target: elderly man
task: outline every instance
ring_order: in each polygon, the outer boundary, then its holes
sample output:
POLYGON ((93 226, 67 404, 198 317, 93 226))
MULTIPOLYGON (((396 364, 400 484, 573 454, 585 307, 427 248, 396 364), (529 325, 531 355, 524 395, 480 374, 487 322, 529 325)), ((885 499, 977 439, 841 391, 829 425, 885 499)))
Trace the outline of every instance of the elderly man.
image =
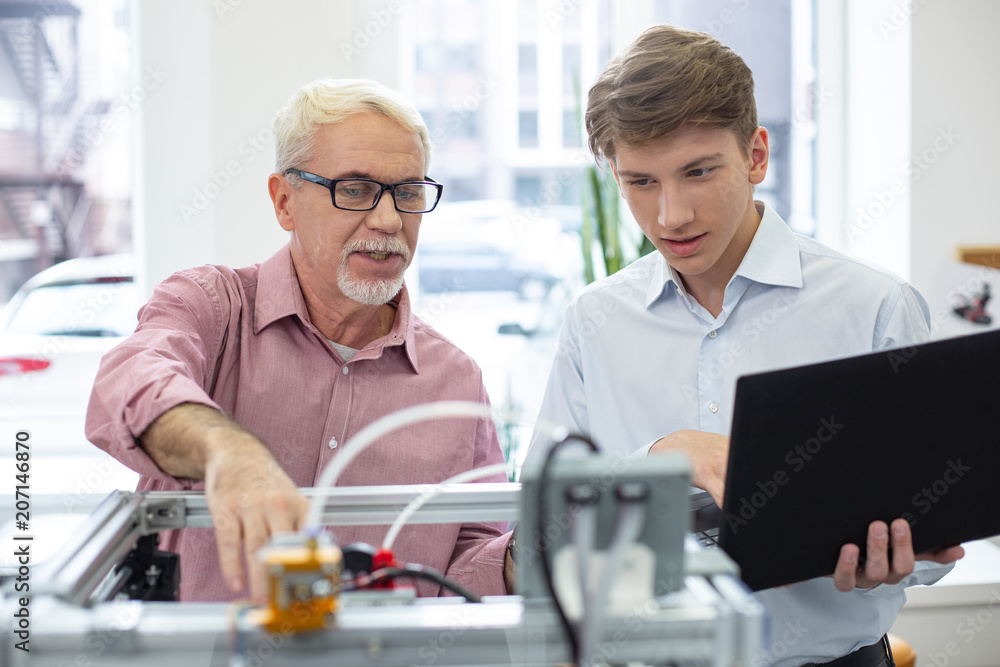
MULTIPOLYGON (((415 108, 386 87, 364 80, 321 80, 301 88, 275 118, 276 167, 267 184, 279 225, 290 234, 290 243, 263 263, 242 268, 206 266, 178 272, 160 284, 140 313, 137 331, 103 359, 90 402, 86 426, 89 439, 141 474, 138 490, 204 489, 216 528, 179 530, 167 535, 163 547, 181 554, 181 600, 225 600, 249 592, 261 600, 266 578, 254 554, 274 533, 299 529, 308 505, 296 487, 311 486, 342 444, 378 416, 434 399, 488 402, 478 365, 415 315, 402 277, 415 251, 422 214, 435 209, 442 187, 428 178, 429 146, 428 131, 415 108)), ((503 461, 492 422, 451 419, 420 424, 380 440, 359 456, 340 476, 343 485, 436 483, 457 473, 503 461)), ((400 533, 395 549, 401 560, 427 564, 479 594, 505 594, 503 568, 508 538, 493 524, 413 526, 400 533)), ((386 526, 339 528, 338 540, 379 543, 386 526)), ((437 584, 417 582, 422 595, 441 593, 437 584)))

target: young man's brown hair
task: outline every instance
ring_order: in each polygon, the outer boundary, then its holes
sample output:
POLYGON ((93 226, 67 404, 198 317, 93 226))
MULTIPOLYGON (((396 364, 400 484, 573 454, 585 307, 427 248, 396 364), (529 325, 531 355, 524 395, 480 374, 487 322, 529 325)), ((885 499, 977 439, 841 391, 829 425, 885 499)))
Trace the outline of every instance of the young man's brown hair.
POLYGON ((688 123, 704 123, 731 129, 735 133, 740 146, 749 153, 751 139, 758 126, 752 73, 740 56, 710 35, 681 29, 668 25, 657 25, 646 30, 618 57, 611 61, 590 90, 585 120, 590 149, 598 161, 615 159, 616 146, 640 146, 669 136, 688 123))

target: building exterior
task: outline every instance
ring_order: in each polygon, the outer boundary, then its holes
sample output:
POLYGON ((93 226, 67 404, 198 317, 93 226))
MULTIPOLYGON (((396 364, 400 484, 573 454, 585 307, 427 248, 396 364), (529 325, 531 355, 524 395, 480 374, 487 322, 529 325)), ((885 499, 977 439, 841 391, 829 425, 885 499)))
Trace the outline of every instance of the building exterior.
MULTIPOLYGON (((514 201, 518 206, 539 208, 565 220, 568 226, 579 225, 582 169, 592 162, 583 140, 581 111, 590 84, 622 45, 613 30, 624 4, 608 0, 520 0, 508 3, 479 2, 475 0, 413 0, 411 30, 406 30, 402 78, 430 126, 435 149, 434 174, 445 183, 449 201, 484 199, 514 201)), ((650 13, 648 24, 666 22, 714 34, 742 55, 756 74, 760 120, 770 131, 772 151, 769 177, 758 191, 796 230, 812 234, 812 100, 796 104, 809 91, 815 74, 808 44, 812 39, 807 15, 805 34, 792 34, 793 21, 802 26, 803 4, 785 0, 754 5, 754 11, 740 11, 747 4, 730 0, 657 0, 633 5, 650 13)))
POLYGON ((0 302, 29 276, 53 263, 72 257, 101 254, 127 249, 130 233, 128 194, 129 151, 127 114, 121 114, 122 92, 128 79, 128 45, 124 4, 45 0, 0 0, 0 302))

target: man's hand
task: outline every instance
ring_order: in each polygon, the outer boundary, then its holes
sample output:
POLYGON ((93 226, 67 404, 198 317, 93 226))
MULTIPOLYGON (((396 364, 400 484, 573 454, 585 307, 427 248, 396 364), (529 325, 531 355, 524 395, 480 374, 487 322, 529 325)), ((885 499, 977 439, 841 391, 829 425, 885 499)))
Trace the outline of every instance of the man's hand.
POLYGON ((195 404, 182 404, 161 415, 141 436, 142 447, 163 471, 174 476, 205 481, 205 495, 215 529, 221 569, 226 585, 234 592, 244 591, 246 584, 242 560, 244 554, 248 565, 250 592, 256 602, 266 602, 266 572, 255 553, 267 543, 273 534, 298 530, 303 523, 308 510, 308 502, 274 459, 266 445, 251 433, 225 415, 209 407, 195 404))
POLYGON ((503 571, 503 577, 508 596, 516 594, 517 570, 509 547, 505 552, 503 571))
POLYGON ((217 442, 208 459, 205 474, 205 491, 207 504, 213 519, 221 570, 227 586, 235 592, 245 590, 245 574, 249 579, 251 597, 260 604, 267 601, 265 568, 256 555, 258 550, 266 545, 273 534, 300 530, 308 510, 308 502, 258 439, 246 432, 227 435, 224 442, 217 442), (244 574, 242 559, 244 555, 249 572, 244 574))
POLYGON ((691 484, 709 492, 718 506, 722 508, 729 448, 729 438, 718 434, 692 430, 683 430, 675 432, 656 441, 650 449, 650 453, 675 452, 682 452, 688 455, 691 463, 691 484))
POLYGON ((937 551, 914 555, 910 527, 906 520, 899 518, 892 522, 891 529, 882 521, 874 521, 869 526, 867 540, 867 557, 864 563, 859 565, 860 548, 853 544, 846 544, 842 547, 833 578, 838 590, 845 592, 858 588, 870 588, 880 583, 896 584, 912 572, 916 561, 929 560, 941 564, 953 563, 964 556, 964 547, 956 546, 937 551), (891 539, 892 555, 890 563, 888 550, 891 539))

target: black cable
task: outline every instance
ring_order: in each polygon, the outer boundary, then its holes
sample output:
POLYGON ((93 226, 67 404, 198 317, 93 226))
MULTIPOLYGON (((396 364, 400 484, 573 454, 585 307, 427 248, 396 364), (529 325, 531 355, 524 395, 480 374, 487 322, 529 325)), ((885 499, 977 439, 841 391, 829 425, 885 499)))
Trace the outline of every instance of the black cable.
POLYGON ((347 591, 368 587, 380 582, 387 581, 402 577, 420 578, 432 581, 464 598, 468 601, 477 603, 482 601, 479 596, 447 578, 436 570, 415 564, 408 564, 402 567, 386 567, 364 576, 356 578, 352 585, 346 585, 340 590, 347 591))
POLYGON ((551 597, 570 644, 574 665, 579 664, 579 642, 574 628, 566 614, 564 609, 555 591, 552 572, 548 557, 548 548, 545 539, 545 522, 547 514, 547 480, 552 462, 558 449, 575 440, 586 444, 594 454, 600 450, 590 438, 581 434, 571 433, 553 444, 548 451, 544 460, 540 473, 538 485, 539 489, 537 523, 536 528, 538 535, 539 556, 542 567, 543 578, 548 592, 551 597))

